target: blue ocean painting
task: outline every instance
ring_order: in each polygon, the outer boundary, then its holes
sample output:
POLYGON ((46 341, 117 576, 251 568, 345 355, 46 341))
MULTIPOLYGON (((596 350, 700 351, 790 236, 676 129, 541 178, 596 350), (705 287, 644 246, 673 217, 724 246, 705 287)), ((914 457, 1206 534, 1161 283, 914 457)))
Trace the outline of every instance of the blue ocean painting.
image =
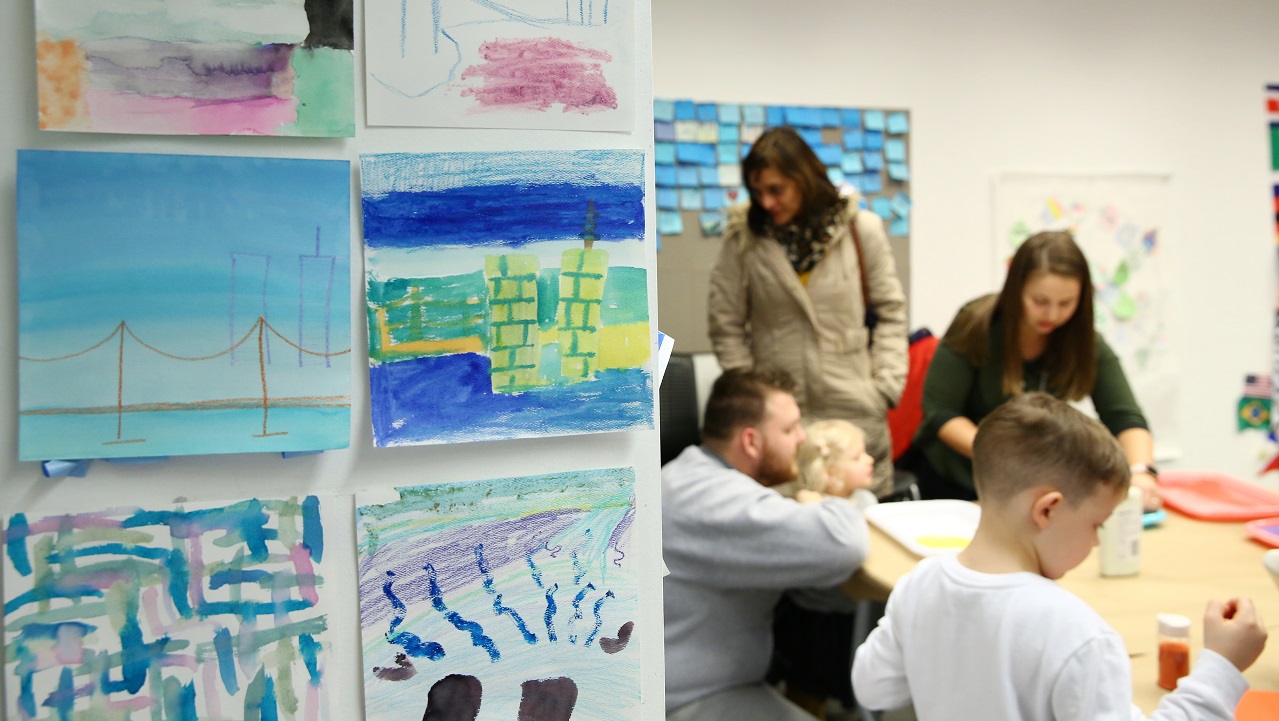
POLYGON ((365 716, 370 721, 428 718, 464 718, 480 720, 639 719, 640 630, 637 568, 631 542, 635 513, 633 468, 612 468, 461 483, 417 486, 357 495, 357 538, 365 716))
POLYGON ((22 460, 156 456, 237 452, 322 450, 347 447, 350 435, 350 164, 342 161, 23 150, 18 156, 19 454, 22 460))
POLYGON ((636 150, 363 155, 361 160, 372 419, 375 446, 391 446, 516 438, 652 428, 653 421, 652 353, 644 215, 644 155, 636 150))

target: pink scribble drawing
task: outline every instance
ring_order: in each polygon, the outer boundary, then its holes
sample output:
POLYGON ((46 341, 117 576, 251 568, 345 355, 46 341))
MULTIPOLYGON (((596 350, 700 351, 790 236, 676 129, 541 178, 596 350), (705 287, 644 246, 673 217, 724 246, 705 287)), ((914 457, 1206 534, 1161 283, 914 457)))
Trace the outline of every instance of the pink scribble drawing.
POLYGON ((563 111, 587 114, 618 108, 617 93, 605 80, 601 64, 613 61, 608 52, 578 46, 560 38, 546 37, 531 39, 495 40, 481 44, 480 53, 486 62, 468 67, 461 75, 462 80, 478 80, 482 85, 462 90, 462 95, 474 97, 480 110, 511 109, 548 110, 555 104, 563 104, 563 111))

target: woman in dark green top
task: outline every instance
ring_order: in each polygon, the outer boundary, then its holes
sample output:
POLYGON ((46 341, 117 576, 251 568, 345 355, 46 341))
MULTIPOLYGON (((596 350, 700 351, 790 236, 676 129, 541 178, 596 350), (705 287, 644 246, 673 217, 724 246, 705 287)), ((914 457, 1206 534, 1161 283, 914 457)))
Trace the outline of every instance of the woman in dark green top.
POLYGON ((933 357, 923 389, 923 420, 914 439, 913 467, 925 498, 975 498, 971 463, 972 443, 979 421, 1013 395, 1039 389, 1071 402, 1090 396, 1100 419, 1118 439, 1132 467, 1132 483, 1144 490, 1148 509, 1158 505, 1153 453, 1153 440, 1116 355, 1094 329, 1091 277, 1086 258, 1068 232, 1043 232, 1028 238, 1014 254, 1002 292, 969 302, 959 311, 933 357))

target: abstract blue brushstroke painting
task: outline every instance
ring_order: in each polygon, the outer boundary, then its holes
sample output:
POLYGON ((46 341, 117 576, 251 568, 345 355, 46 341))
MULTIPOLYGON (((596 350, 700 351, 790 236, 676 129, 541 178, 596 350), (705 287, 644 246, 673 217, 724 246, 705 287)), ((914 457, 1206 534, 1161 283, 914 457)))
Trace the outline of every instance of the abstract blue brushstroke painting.
POLYGON ((20 458, 24 460, 121 457, 264 451, 306 451, 347 447, 350 434, 350 334, 349 311, 350 165, 345 161, 38 151, 18 151, 19 398, 20 458))
POLYGON ((648 311, 648 280, 644 220, 644 156, 639 150, 365 155, 361 157, 373 435, 377 447, 649 429, 653 424, 652 337, 648 311))
POLYGON ((319 721, 327 718, 328 621, 321 568, 324 552, 324 531, 318 496, 156 508, 118 508, 95 512, 45 516, 16 513, 8 517, 4 537, 4 636, 6 655, 7 718, 24 721, 82 719, 285 719, 319 721))
POLYGON ((574 472, 476 482, 399 488, 390 496, 357 496, 357 539, 366 719, 388 721, 408 718, 527 719, 635 719, 639 713, 639 672, 637 571, 630 541, 634 509, 634 471, 630 468, 574 472))

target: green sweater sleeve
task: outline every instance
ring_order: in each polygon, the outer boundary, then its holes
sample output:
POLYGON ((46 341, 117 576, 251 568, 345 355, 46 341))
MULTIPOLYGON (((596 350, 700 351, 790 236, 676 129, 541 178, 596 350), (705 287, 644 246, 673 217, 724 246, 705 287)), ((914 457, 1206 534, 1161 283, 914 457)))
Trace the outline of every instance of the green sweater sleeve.
POLYGON ((1097 369, 1096 381, 1091 397, 1099 418, 1104 425, 1116 436, 1123 431, 1132 428, 1149 429, 1148 424, 1130 387, 1119 359, 1099 333, 1096 337, 1097 369))
POLYGON ((920 439, 935 439, 941 427, 954 418, 965 415, 965 402, 977 380, 976 370, 968 360, 954 351, 947 343, 943 342, 938 345, 926 375, 921 402, 923 417, 916 437, 920 439))

